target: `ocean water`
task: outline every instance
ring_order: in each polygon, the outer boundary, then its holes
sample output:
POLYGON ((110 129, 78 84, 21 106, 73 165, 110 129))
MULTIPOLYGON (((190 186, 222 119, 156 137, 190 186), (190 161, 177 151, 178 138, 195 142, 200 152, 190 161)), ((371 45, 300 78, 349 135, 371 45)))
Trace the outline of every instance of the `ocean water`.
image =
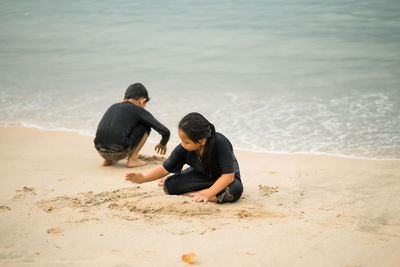
MULTIPOLYGON (((225 134, 237 149, 266 152, 324 154, 373 159, 400 159, 400 0, 335 1, 287 0, 210 1, 178 0, 173 1, 37 0, 1 0, 0 8, 0 126, 14 126, 35 127, 53 130, 70 130, 93 136, 98 123, 108 106, 121 100, 128 85, 140 81, 148 88, 151 100, 147 108, 172 131, 171 144, 178 143, 177 124, 181 117, 190 111, 199 111, 215 124, 217 130, 225 134)), ((149 139, 156 143, 161 137, 153 131, 149 139)))

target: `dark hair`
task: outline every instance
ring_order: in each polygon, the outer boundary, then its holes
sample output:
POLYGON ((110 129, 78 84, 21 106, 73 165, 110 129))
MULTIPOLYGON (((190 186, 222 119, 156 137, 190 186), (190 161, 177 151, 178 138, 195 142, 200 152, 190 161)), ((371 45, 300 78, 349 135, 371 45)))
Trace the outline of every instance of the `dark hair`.
POLYGON ((125 99, 133 98, 132 99, 138 100, 141 98, 145 98, 147 103, 150 99, 148 96, 148 92, 146 88, 140 83, 133 83, 135 84, 131 84, 126 90, 124 98, 125 99))
POLYGON ((184 116, 179 123, 178 127, 187 135, 189 139, 196 143, 197 143, 202 139, 207 138, 204 150, 202 156, 202 161, 204 169, 207 175, 212 175, 212 171, 215 166, 214 154, 215 138, 215 128, 213 124, 208 121, 205 117, 198 113, 193 112, 184 116))

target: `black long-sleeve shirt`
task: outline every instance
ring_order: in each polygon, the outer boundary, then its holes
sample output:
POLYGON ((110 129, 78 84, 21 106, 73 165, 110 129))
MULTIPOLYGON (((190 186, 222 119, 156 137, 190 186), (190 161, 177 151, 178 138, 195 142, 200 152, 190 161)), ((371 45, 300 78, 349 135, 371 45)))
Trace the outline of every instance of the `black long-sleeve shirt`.
MULTIPOLYGON (((214 155, 216 164, 211 176, 210 179, 215 179, 219 178, 222 174, 233 173, 240 179, 240 173, 239 166, 233 151, 232 145, 228 139, 222 134, 217 132, 215 135, 215 148, 214 155)), ((185 163, 187 164, 197 171, 205 174, 204 168, 199 155, 197 151, 186 151, 180 143, 171 153, 169 157, 164 161, 163 166, 168 172, 173 173, 180 173, 185 163)))
POLYGON ((128 102, 120 102, 122 103, 117 103, 110 106, 103 116, 98 126, 94 143, 97 145, 101 145, 106 146, 114 144, 122 145, 124 147, 130 147, 134 141, 132 138, 132 132, 138 125, 142 124, 156 130, 162 137, 160 144, 166 145, 170 136, 170 132, 167 127, 166 127, 153 117, 152 114, 143 108, 128 102))

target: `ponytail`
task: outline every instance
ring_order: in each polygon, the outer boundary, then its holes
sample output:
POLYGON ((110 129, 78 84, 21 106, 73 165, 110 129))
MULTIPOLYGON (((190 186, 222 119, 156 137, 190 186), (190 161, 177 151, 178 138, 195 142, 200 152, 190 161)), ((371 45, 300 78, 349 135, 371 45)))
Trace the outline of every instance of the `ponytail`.
POLYGON ((189 139, 196 143, 197 143, 202 139, 207 138, 204 150, 202 156, 202 161, 205 172, 208 176, 211 176, 213 171, 215 168, 215 159, 214 155, 215 141, 215 128, 213 124, 208 121, 205 117, 198 113, 194 112, 188 114, 182 118, 180 122, 178 127, 187 135, 189 139))
POLYGON ((210 137, 208 137, 202 157, 203 166, 207 175, 212 175, 212 170, 215 169, 214 151, 215 145, 215 128, 213 124, 209 122, 210 128, 210 137))

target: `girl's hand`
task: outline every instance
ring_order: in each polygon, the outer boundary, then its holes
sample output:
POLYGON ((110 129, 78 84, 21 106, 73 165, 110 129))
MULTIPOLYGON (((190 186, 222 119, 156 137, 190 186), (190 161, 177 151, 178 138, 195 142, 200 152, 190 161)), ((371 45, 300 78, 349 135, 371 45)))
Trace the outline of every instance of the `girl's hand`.
POLYGON ((192 201, 198 202, 202 202, 207 203, 210 199, 212 197, 207 189, 202 190, 191 194, 189 195, 192 196, 192 201))
POLYGON ((144 175, 141 173, 132 172, 130 173, 126 173, 125 178, 126 176, 126 180, 128 180, 134 183, 136 183, 140 184, 144 182, 144 175))

